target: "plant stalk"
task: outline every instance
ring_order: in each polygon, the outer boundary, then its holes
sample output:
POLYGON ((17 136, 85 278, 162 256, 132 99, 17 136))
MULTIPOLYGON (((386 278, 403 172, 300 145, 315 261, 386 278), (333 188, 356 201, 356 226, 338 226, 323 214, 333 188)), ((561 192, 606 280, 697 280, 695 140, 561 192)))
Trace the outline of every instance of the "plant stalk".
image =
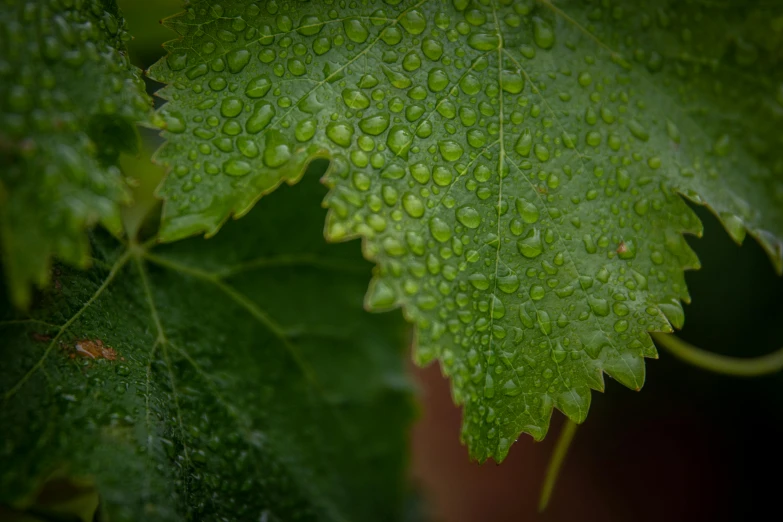
POLYGON ((656 342, 677 357, 697 367, 716 373, 741 377, 752 377, 773 374, 783 370, 783 348, 763 356, 751 358, 739 358, 716 354, 704 350, 696 347, 672 334, 653 333, 652 336, 656 342))
POLYGON ((546 473, 540 496, 538 509, 541 513, 547 508, 559 475, 561 469, 570 447, 578 426, 579 425, 567 418, 558 436, 554 450, 547 467, 546 473))

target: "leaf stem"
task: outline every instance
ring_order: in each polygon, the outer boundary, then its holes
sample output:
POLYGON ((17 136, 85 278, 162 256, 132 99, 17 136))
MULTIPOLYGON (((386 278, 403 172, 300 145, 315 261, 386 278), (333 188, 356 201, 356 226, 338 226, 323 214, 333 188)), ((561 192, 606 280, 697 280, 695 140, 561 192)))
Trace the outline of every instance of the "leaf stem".
POLYGON ((542 512, 547 508, 559 475, 561 469, 570 447, 577 429, 578 424, 567 418, 560 432, 553 452, 547 467, 546 473, 539 500, 538 512, 542 512))
POLYGON ((742 377, 752 377, 773 374, 783 370, 783 348, 779 349, 772 353, 763 356, 751 358, 738 358, 712 353, 696 347, 672 334, 652 333, 653 337, 656 342, 677 357, 697 367, 716 373, 742 377))

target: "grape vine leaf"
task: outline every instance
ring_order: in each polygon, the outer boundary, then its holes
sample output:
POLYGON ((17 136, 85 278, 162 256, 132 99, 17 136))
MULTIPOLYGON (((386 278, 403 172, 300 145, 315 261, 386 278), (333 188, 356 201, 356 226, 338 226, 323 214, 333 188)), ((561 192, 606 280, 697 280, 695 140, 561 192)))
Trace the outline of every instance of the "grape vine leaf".
POLYGON ((710 207, 737 242, 750 233, 764 247, 779 272, 783 266, 783 4, 740 0, 709 4, 675 1, 394 0, 359 2, 228 1, 216 3, 197 1, 166 23, 182 37, 166 44, 169 54, 149 71, 152 77, 166 84, 160 95, 169 101, 159 113, 167 141, 157 157, 172 170, 159 191, 165 202, 161 237, 170 241, 196 233, 215 234, 229 216, 240 217, 283 181, 294 184, 313 157, 330 158, 327 235, 332 241, 363 237, 365 255, 378 264, 365 302, 374 311, 400 306, 417 328, 416 360, 423 365, 437 358, 452 381, 454 401, 465 406, 462 437, 474 458, 502 460, 521 431, 540 439, 546 434, 553 406, 578 423, 586 418, 592 390, 603 390, 603 372, 635 390, 645 382, 644 358, 657 356, 648 333, 683 326, 682 301, 689 301, 683 272, 700 264, 682 234, 701 234, 701 223, 682 198, 710 207))
POLYGON ((161 247, 124 246, 102 231, 92 246, 98 258, 88 273, 58 266, 55 284, 32 309, 30 319, 0 321, 3 362, 0 369, 0 502, 24 511, 43 480, 65 476, 95 482, 111 521, 194 520, 397 520, 401 514, 407 454, 407 430, 413 416, 410 388, 402 363, 404 323, 401 317, 371 315, 362 309, 362 298, 372 266, 362 259, 359 245, 327 245, 322 236, 324 188, 314 181, 276 194, 241 222, 231 224, 219 237, 209 241, 199 238, 161 247))
POLYGON ((0 251, 14 304, 23 308, 31 301, 31 284, 42 288, 48 283, 52 256, 73 265, 85 268, 90 260, 88 235, 85 230, 99 221, 114 231, 120 230, 119 205, 127 200, 127 192, 121 175, 115 164, 118 153, 124 151, 134 152, 137 142, 135 122, 149 117, 152 102, 146 94, 140 71, 131 65, 125 54, 125 43, 130 37, 114 0, 98 0, 87 2, 3 2, 0 6, 0 251))

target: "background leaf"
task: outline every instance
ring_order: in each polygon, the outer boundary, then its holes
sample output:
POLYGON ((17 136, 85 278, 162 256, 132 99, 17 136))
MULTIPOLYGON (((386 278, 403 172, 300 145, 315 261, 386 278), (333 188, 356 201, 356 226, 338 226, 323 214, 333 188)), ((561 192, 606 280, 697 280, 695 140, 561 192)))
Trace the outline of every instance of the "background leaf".
POLYGON ((152 69, 152 77, 168 84, 161 95, 170 101, 159 114, 169 127, 159 159, 173 168, 160 192, 165 202, 162 237, 168 241, 196 233, 214 234, 230 215, 240 216, 283 181, 295 182, 313 157, 330 157, 327 235, 334 241, 364 236, 366 255, 379 263, 366 303, 376 310, 401 306, 417 328, 416 360, 423 365, 437 358, 452 379, 454 400, 465 405, 463 436, 474 457, 502 459, 521 431, 543 438, 554 406, 581 423, 590 406, 590 389, 603 389, 603 372, 637 390, 645 379, 644 358, 656 356, 648 333, 683 326, 682 302, 689 299, 682 270, 699 266, 682 233, 701 234, 701 223, 678 194, 715 211, 734 240, 755 235, 780 272, 783 261, 783 164, 780 125, 783 116, 780 5, 761 2, 729 2, 718 5, 626 1, 607 8, 597 2, 414 0, 343 7, 318 3, 193 2, 187 11, 167 23, 183 37, 168 44, 169 55, 152 69))
POLYGON ((358 245, 326 245, 321 236, 324 213, 318 206, 324 190, 313 181, 270 198, 265 204, 212 240, 195 239, 162 248, 126 247, 101 233, 95 242, 95 268, 85 273, 58 267, 55 286, 34 307, 31 318, 0 321, 4 362, 0 370, 0 387, 4 391, 0 421, 0 501, 22 510, 30 505, 37 489, 47 478, 64 476, 94 481, 111 520, 253 519, 266 521, 311 520, 396 520, 401 516, 408 429, 412 414, 408 382, 401 365, 402 322, 395 316, 371 316, 362 310, 361 299, 370 266, 360 257, 358 245))
POLYGON ((135 123, 147 117, 151 105, 138 70, 131 66, 125 54, 125 43, 130 37, 114 0, 101 0, 92 2, 4 2, 0 8, 0 169, 0 250, 13 302, 23 308, 29 304, 32 284, 42 287, 48 283, 52 256, 83 269, 89 264, 89 240, 84 230, 101 221, 113 232, 121 232, 119 204, 128 201, 126 189, 115 161, 121 151, 136 152, 137 142, 135 123))

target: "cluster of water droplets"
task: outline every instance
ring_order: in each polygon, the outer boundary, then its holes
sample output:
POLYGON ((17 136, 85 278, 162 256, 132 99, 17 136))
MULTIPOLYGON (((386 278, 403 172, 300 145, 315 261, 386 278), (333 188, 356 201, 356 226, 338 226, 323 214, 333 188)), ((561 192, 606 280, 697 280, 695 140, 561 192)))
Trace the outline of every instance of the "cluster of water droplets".
MULTIPOLYGON (((334 240, 366 237, 366 253, 380 264, 366 301, 375 310, 400 306, 417 328, 417 358, 422 364, 438 358, 453 381, 456 401, 466 404, 464 437, 477 458, 503 457, 520 430, 543 437, 553 405, 579 421, 587 414, 590 388, 602 389, 602 370, 635 389, 645 380, 642 358, 656 353, 646 332, 683 324, 681 301, 688 298, 682 270, 699 265, 681 233, 700 233, 700 223, 671 187, 697 199, 695 188, 712 183, 734 158, 733 136, 727 131, 708 143, 676 106, 693 94, 674 87, 667 97, 649 86, 659 80, 666 89, 681 62, 667 63, 643 38, 618 41, 612 23, 638 21, 641 33, 667 29, 666 13, 628 15, 620 9, 583 9, 568 18, 555 6, 527 1, 454 0, 451 5, 395 1, 371 2, 366 6, 252 3, 225 8, 196 4, 175 27, 185 35, 154 74, 171 85, 164 93, 173 103, 161 113, 170 142, 162 156, 173 164, 175 177, 166 184, 166 224, 173 235, 215 230, 230 211, 242 213, 279 182, 297 178, 312 156, 330 156, 327 236, 334 240), (650 98, 671 106, 672 111, 650 106, 650 98)), ((741 238, 753 211, 720 192, 717 207, 733 236, 741 238)))
MULTIPOLYGON (((650 298, 648 278, 654 276, 674 314, 684 288, 682 278, 663 271, 636 269, 633 264, 641 241, 635 239, 650 199, 630 208, 644 199, 621 167, 611 179, 578 154, 580 135, 588 146, 599 147, 596 130, 565 132, 540 82, 526 70, 534 59, 554 46, 554 21, 520 3, 498 21, 492 9, 473 4, 464 13, 467 39, 456 39, 456 55, 465 54, 465 67, 458 68, 445 95, 436 96, 424 125, 415 120, 390 131, 388 145, 395 158, 374 168, 375 175, 351 158, 335 158, 331 182, 335 187, 328 200, 332 213, 326 229, 333 240, 357 234, 369 239, 366 252, 381 264, 368 296, 368 305, 376 309, 402 306, 408 318, 418 326, 417 357, 422 364, 438 357, 453 382, 456 401, 467 405, 463 436, 478 458, 502 457, 520 428, 538 438, 543 437, 553 405, 582 420, 589 406, 589 388, 602 388, 601 371, 606 370, 631 387, 639 387, 643 379, 642 356, 654 354, 646 329, 664 327, 666 321, 654 296, 650 298), (502 50, 496 24, 505 32, 525 24, 527 37, 502 50), (618 203, 612 221, 594 219, 605 212, 606 200, 630 191, 630 202, 618 203), (565 198, 561 193, 567 185, 584 195, 565 198), (605 261, 581 260, 581 256, 601 252, 605 261), (513 398, 534 389, 533 397, 523 403, 513 398), (612 231, 617 218, 626 234, 612 231)), ((615 138, 628 148, 641 139, 621 128, 615 138)), ((576 83, 586 91, 592 84, 587 62, 576 83)), ((655 207, 660 211, 668 201, 661 193, 655 195, 655 207)), ((684 243, 675 246, 675 255, 689 256, 684 243)), ((432 93, 431 74, 419 76, 432 93)), ((569 71, 561 72, 569 83, 574 81, 569 71)), ((610 86, 600 84, 596 98, 610 86)), ((611 102, 626 104, 613 93, 611 102)), ((627 127, 642 128, 640 123, 631 121, 627 127)), ((684 205, 676 210, 689 217, 684 205)), ((405 116, 416 107, 407 104, 405 116)))
POLYGON ((121 51, 130 37, 124 27, 124 21, 113 13, 105 10, 102 3, 96 0, 75 2, 12 2, 2 7, 2 39, 0 43, 0 83, 1 122, 8 139, 31 139, 37 145, 32 135, 84 131, 91 117, 101 116, 137 120, 148 108, 139 76, 132 71, 126 55, 121 51), (85 89, 85 82, 90 82, 89 89, 85 89))

